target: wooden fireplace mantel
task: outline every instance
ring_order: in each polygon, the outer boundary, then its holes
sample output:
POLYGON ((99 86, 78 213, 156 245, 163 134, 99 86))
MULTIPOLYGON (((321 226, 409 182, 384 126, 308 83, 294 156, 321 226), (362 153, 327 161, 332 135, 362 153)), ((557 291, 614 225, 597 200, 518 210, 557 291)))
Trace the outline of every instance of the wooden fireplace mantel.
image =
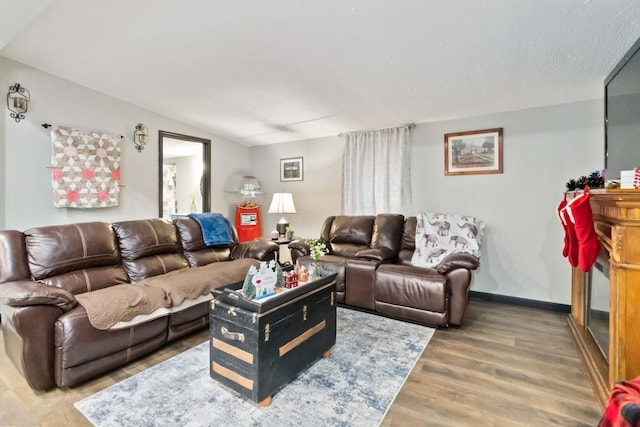
POLYGON ((591 196, 590 202, 593 213, 595 230, 602 245, 609 253, 610 272, 609 303, 609 347, 607 363, 596 343, 587 329, 588 289, 588 274, 574 267, 572 273, 572 290, 571 313, 568 319, 569 328, 576 342, 579 354, 583 362, 597 398, 602 408, 606 407, 609 394, 615 382, 634 378, 640 375, 640 190, 603 190, 590 190, 591 196))

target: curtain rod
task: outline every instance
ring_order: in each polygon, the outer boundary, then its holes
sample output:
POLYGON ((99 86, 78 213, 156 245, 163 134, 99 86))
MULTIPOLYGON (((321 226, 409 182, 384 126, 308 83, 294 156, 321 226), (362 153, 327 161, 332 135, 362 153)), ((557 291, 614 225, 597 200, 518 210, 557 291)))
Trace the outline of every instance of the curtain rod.
MULTIPOLYGON (((52 128, 52 125, 48 123, 43 123, 41 126, 46 129, 50 128, 51 126, 52 128)), ((122 135, 118 135, 120 139, 124 139, 124 136, 122 135)))
MULTIPOLYGON (((371 129, 356 131, 354 132, 364 132, 380 130, 387 129, 398 128, 402 127, 407 126, 411 129, 415 128, 417 124, 413 123, 408 124, 396 126, 386 127, 371 129)), ((352 133, 350 132, 342 132, 338 134, 339 137, 343 137, 345 133, 352 133)))

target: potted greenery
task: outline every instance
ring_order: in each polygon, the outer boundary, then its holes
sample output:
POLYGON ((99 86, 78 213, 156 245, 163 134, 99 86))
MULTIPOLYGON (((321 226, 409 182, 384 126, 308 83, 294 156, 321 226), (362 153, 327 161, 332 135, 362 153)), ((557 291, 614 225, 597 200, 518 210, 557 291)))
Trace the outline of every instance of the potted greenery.
POLYGON ((288 240, 292 240, 294 235, 294 230, 291 226, 287 226, 285 232, 286 230, 286 239, 288 240))
POLYGON ((317 239, 307 239, 306 242, 309 246, 311 256, 314 261, 313 278, 316 279, 320 277, 319 262, 321 257, 329 252, 324 242, 317 239))

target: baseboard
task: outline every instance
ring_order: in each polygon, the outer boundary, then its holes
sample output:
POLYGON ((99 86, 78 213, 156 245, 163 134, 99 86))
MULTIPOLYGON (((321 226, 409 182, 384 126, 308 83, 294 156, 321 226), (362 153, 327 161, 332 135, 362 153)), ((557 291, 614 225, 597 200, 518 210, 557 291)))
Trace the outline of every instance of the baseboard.
POLYGON ((542 309, 550 311, 565 313, 571 313, 571 306, 566 304, 562 304, 542 301, 522 298, 500 295, 475 291, 470 291, 470 297, 494 302, 509 304, 542 309))

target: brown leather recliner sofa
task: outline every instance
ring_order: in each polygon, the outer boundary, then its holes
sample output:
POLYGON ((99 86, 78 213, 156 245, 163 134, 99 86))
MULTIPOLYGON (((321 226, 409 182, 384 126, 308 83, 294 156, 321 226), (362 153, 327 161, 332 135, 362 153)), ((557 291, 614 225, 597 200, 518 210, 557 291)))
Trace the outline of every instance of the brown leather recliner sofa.
POLYGON ((117 328, 102 330, 93 326, 84 307, 76 301, 76 296, 124 288, 128 290, 150 279, 169 287, 180 281, 181 274, 195 274, 199 269, 215 269, 211 287, 227 286, 220 277, 236 281, 241 280, 251 264, 257 264, 257 260, 277 260, 278 245, 272 242, 257 241, 238 243, 235 231, 233 244, 208 248, 204 242, 199 224, 192 218, 181 218, 171 222, 159 219, 126 221, 113 223, 91 222, 34 228, 23 232, 12 230, 0 231, 0 307, 5 349, 9 358, 33 389, 42 390, 56 386, 63 387, 74 386, 149 353, 178 338, 208 326, 210 293, 183 302, 177 306, 145 316, 138 316, 117 328))
MULTIPOLYGON (((320 258, 319 267, 322 273, 337 273, 337 301, 343 304, 373 311, 396 318, 437 326, 461 325, 467 308, 471 274, 479 265, 479 259, 469 253, 453 253, 447 256, 434 268, 412 266, 411 259, 415 249, 416 217, 405 218, 401 215, 380 214, 375 216, 330 216, 323 223, 319 240, 325 243, 329 252, 320 258)), ((313 263, 306 240, 298 239, 289 244, 292 261, 309 268, 313 263)))

